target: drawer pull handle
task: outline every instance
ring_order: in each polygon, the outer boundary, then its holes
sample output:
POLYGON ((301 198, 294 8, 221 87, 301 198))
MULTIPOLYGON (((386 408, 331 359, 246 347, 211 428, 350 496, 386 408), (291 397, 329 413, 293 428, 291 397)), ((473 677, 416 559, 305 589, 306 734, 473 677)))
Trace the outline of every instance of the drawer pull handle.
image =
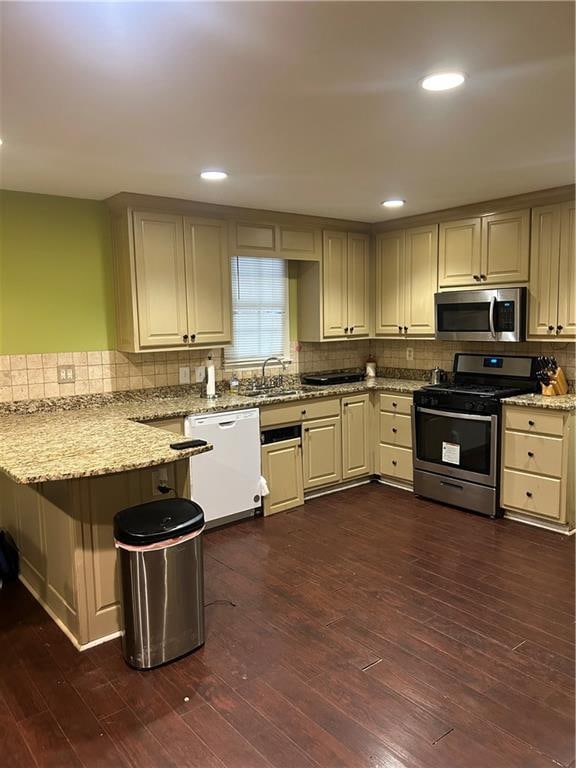
POLYGON ((528 422, 529 426, 534 426, 535 424, 536 423, 532 420, 529 420, 528 422))
POLYGON ((396 429, 398 428, 393 427, 392 430, 393 433, 396 434, 398 430, 396 429))
POLYGON ((528 451, 528 457, 532 458, 534 457, 534 453, 532 451, 528 451))
POLYGON ((395 401, 394 403, 393 401, 392 406, 396 408, 397 407, 397 403, 395 401))
POLYGON ((526 491, 526 495, 528 498, 532 498, 533 495, 531 491, 526 491))
POLYGON ((301 415, 304 415, 302 416, 306 415, 307 411, 306 413, 306 410, 302 410, 301 413, 301 415))
POLYGON ((397 462, 396 460, 392 460, 392 462, 393 466, 397 466, 397 462))

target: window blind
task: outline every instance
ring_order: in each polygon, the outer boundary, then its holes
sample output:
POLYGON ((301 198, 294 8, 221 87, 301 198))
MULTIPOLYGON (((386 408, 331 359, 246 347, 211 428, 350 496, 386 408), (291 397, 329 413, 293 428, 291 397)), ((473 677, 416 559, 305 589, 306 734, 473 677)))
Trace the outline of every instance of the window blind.
POLYGON ((288 300, 286 263, 283 259, 247 257, 231 257, 233 342, 225 351, 226 363, 258 363, 270 356, 282 357, 286 354, 288 321, 288 300))

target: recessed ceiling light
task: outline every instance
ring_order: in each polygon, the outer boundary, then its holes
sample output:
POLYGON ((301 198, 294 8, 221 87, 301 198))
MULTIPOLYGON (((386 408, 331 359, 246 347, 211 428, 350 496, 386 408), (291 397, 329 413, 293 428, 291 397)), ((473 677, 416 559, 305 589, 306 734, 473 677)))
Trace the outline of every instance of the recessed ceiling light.
POLYGON ((464 73, 457 71, 449 71, 447 72, 441 72, 429 75, 422 80, 421 85, 425 90, 434 91, 442 91, 455 88, 463 84, 466 78, 464 73))
POLYGON ((388 208, 397 208, 401 207, 405 204, 405 200, 401 199, 388 199, 381 203, 382 206, 388 208))
POLYGON ((229 175, 227 173, 221 170, 203 170, 200 175, 202 179, 206 180, 217 181, 226 179, 229 175))

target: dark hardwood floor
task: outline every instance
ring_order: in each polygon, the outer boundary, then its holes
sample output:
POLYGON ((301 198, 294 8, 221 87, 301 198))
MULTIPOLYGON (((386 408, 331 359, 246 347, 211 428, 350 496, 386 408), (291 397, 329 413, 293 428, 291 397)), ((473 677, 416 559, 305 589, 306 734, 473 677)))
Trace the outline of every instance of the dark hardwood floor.
POLYGON ((400 490, 372 485, 313 500, 295 511, 228 527, 205 535, 207 640, 203 648, 176 663, 143 674, 126 667, 116 641, 79 654, 20 584, 0 592, 0 764, 7 766, 191 766, 198 768, 332 768, 338 766, 368 766, 375 768, 550 768, 574 765, 574 539, 508 521, 493 521, 429 503, 400 490))

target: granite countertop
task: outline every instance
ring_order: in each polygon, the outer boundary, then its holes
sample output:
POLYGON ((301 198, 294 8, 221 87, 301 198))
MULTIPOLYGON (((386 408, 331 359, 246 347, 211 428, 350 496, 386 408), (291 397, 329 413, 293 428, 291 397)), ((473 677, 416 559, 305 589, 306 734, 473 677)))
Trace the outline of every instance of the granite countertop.
POLYGON ((264 400, 241 395, 224 395, 213 401, 201 398, 196 394, 173 394, 169 390, 147 394, 119 393, 103 405, 83 407, 67 410, 52 405, 44 411, 40 402, 36 413, 13 412, 0 416, 0 470, 19 483, 27 484, 95 476, 166 464, 210 450, 212 446, 175 451, 169 445, 179 438, 173 433, 149 426, 145 422, 165 418, 254 407, 263 407, 280 403, 378 390, 411 393, 427 382, 392 378, 379 378, 369 381, 307 390, 294 395, 284 395, 264 400))
POLYGON ((545 396, 538 394, 526 394, 507 398, 503 400, 503 404, 510 405, 567 411, 576 410, 576 394, 570 394, 554 396, 545 396))

